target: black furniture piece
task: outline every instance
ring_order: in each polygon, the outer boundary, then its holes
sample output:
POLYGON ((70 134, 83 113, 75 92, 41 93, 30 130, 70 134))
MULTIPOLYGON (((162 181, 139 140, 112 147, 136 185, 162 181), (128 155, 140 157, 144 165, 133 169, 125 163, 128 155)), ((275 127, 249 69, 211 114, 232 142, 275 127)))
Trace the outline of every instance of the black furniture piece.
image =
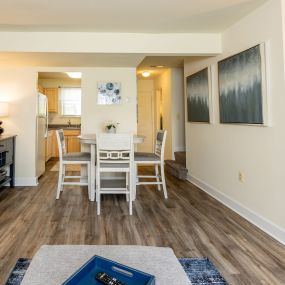
POLYGON ((16 136, 14 135, 0 135, 0 188, 8 183, 9 183, 11 188, 13 188, 15 183, 15 142, 16 136))

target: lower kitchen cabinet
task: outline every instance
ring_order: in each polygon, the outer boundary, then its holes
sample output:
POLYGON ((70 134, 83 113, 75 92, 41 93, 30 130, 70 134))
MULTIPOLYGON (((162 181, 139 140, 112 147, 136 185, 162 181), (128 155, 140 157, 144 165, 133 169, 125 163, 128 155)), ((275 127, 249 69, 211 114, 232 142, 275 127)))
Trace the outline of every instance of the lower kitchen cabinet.
POLYGON ((70 152, 80 152, 81 147, 79 138, 76 136, 65 136, 65 138, 67 141, 67 151, 70 152))
POLYGON ((56 134, 55 130, 52 130, 52 158, 60 157, 59 156, 59 154, 57 141, 56 134))
POLYGON ((74 130, 64 129, 64 135, 65 139, 66 147, 67 152, 80 152, 81 148, 80 139, 77 137, 80 135, 81 131, 79 130, 74 130))
POLYGON ((48 134, 46 138, 46 148, 45 146, 46 154, 45 152, 46 156, 44 157, 46 157, 45 161, 47 162, 52 156, 53 152, 52 153, 53 143, 53 139, 52 141, 53 133, 55 131, 48 131, 48 134))
MULTIPOLYGON (((82 131, 78 130, 74 130, 64 129, 64 134, 66 147, 66 151, 69 152, 80 152, 81 148, 80 140, 78 137, 82 131)), ((47 142, 47 146, 46 151, 51 153, 51 155, 47 160, 51 158, 58 158, 59 156, 58 145, 57 143, 56 132, 55 130, 51 130, 49 131, 50 137, 50 149, 47 142)), ((49 140, 49 135, 48 138, 49 140)))

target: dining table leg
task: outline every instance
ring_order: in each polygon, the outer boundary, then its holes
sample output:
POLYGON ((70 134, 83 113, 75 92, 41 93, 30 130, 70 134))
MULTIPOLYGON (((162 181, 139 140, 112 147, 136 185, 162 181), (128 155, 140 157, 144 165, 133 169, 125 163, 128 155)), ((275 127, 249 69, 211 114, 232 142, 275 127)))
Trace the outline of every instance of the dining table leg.
POLYGON ((91 164, 90 171, 91 173, 89 174, 91 179, 91 196, 90 200, 93 201, 95 201, 95 193, 96 189, 95 185, 96 185, 95 181, 96 171, 95 161, 96 157, 96 145, 91 143, 90 148, 91 154, 90 152, 91 158, 91 164))

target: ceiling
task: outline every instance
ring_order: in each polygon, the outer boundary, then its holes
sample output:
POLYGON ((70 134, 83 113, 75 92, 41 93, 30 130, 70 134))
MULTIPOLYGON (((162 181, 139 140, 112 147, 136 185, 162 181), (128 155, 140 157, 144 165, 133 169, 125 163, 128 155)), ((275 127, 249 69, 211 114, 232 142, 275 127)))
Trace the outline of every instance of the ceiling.
POLYGON ((38 74, 38 78, 41 79, 60 79, 71 80, 78 81, 78 79, 74 79, 69 77, 67 74, 68 73, 62 72, 39 72, 38 74))
POLYGON ((169 0, 146 0, 142 1, 126 0, 107 0, 103 1, 95 0, 84 0, 80 1, 74 0, 49 1, 45 0, 1 0, 0 19, 0 31, 78 31, 101 32, 127 32, 150 33, 175 33, 198 32, 218 32, 222 31, 266 1, 266 0, 178 0, 173 1, 169 0))
POLYGON ((148 56, 141 62, 137 69, 137 74, 138 78, 143 79, 145 78, 141 75, 143 71, 147 71, 150 72, 150 76, 146 79, 152 78, 158 76, 164 72, 167 68, 183 67, 184 57, 182 56, 171 56, 173 57, 165 56, 148 56), (153 67, 155 66, 164 66, 162 67, 153 67))
POLYGON ((167 69, 170 68, 183 68, 184 64, 184 61, 187 60, 187 62, 195 62, 193 61, 204 59, 208 57, 204 56, 193 56, 189 57, 181 56, 147 56, 139 65, 137 68, 137 75, 139 79, 145 79, 142 75, 142 71, 146 71, 150 72, 150 76, 146 79, 150 79, 160 75, 167 69), (164 66, 162 67, 155 67, 157 66, 164 66))

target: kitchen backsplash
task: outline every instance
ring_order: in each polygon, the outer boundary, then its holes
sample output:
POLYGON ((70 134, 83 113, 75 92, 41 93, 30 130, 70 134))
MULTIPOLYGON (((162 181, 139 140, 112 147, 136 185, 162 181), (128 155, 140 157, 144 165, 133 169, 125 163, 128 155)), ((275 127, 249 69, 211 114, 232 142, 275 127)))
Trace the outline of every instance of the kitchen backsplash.
POLYGON ((48 118, 48 123, 51 124, 67 124, 70 119, 71 124, 81 124, 81 117, 65 117, 58 115, 60 114, 54 113, 49 113, 48 118))

